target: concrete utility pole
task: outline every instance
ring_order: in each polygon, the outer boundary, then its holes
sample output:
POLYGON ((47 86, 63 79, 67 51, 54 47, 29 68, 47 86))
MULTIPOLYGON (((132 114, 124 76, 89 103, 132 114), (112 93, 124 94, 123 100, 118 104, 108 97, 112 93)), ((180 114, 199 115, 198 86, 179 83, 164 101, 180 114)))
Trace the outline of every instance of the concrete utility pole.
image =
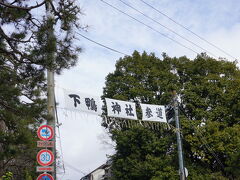
MULTIPOLYGON (((56 180, 57 176, 56 178, 56 130, 55 111, 55 95, 54 88, 55 90, 54 79, 54 72, 52 69, 48 68, 47 71, 47 105, 48 113, 51 118, 48 120, 47 124, 53 127, 54 133, 53 142, 54 140, 54 147, 52 148, 52 152, 54 155, 54 163, 53 161, 54 170, 52 173, 54 180, 56 180)), ((53 15, 52 15, 50 3, 47 0, 46 5, 46 10, 47 20, 53 18, 53 15)), ((48 30, 48 40, 53 38, 54 37, 54 33, 53 24, 48 30)), ((55 60, 55 52, 49 52, 49 54, 47 56, 49 61, 54 62, 55 60)))
POLYGON ((174 112, 175 116, 176 130, 177 139, 178 153, 179 164, 180 176, 180 180, 184 180, 186 179, 185 172, 183 157, 182 143, 180 131, 179 113, 178 110, 178 103, 176 91, 173 92, 174 104, 174 112))
POLYGON ((54 147, 52 148, 52 152, 54 155, 55 159, 53 163, 54 169, 54 173, 53 171, 52 175, 54 179, 55 180, 56 180, 56 132, 55 134, 56 130, 55 113, 55 103, 54 86, 54 72, 50 70, 47 70, 47 85, 48 89, 47 96, 47 105, 48 113, 51 118, 52 119, 48 120, 47 124, 53 127, 54 133, 53 142, 54 140, 54 147))

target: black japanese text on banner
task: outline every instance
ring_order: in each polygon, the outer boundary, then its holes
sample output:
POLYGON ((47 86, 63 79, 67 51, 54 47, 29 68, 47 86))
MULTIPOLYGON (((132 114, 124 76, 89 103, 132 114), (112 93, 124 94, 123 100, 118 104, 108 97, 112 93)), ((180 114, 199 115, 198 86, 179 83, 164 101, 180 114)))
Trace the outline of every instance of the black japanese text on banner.
POLYGON ((99 97, 97 96, 90 95, 74 91, 64 90, 65 105, 67 109, 72 110, 77 110, 82 111, 99 115, 103 114, 102 113, 101 109, 102 107, 101 101, 99 97))
POLYGON ((111 117, 117 117, 121 118, 132 119, 137 120, 136 109, 135 103, 130 102, 126 101, 122 101, 113 99, 106 98, 105 100, 106 100, 108 116, 111 117))
POLYGON ((139 105, 141 105, 142 113, 142 120, 152 121, 163 122, 167 122, 166 119, 165 107, 160 105, 141 104, 139 105))

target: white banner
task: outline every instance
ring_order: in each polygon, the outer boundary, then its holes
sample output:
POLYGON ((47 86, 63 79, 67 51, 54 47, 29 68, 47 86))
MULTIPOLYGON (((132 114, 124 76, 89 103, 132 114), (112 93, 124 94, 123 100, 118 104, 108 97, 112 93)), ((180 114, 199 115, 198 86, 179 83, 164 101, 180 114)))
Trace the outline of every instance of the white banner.
POLYGON ((142 120, 152 121, 163 122, 167 122, 166 118, 165 107, 161 105, 157 105, 143 104, 139 104, 141 105, 142 113, 142 120))
POLYGON ((135 103, 124 101, 117 100, 113 99, 105 98, 107 106, 107 108, 108 116, 115 117, 130 119, 132 119, 137 120, 136 109, 135 103))
POLYGON ((95 114, 99 115, 103 114, 102 113, 101 107, 102 108, 100 97, 86 94, 74 91, 66 90, 64 90, 65 103, 66 109, 74 110, 78 110, 86 112, 95 114))

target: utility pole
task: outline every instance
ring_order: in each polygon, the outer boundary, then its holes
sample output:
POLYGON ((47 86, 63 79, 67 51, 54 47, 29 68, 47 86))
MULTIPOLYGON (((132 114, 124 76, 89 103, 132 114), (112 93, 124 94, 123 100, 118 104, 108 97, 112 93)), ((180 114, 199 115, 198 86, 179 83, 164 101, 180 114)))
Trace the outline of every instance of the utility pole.
POLYGON ((54 134, 53 139, 54 143, 54 147, 52 148, 52 152, 54 155, 55 160, 54 160, 53 164, 54 168, 52 175, 54 179, 55 180, 56 180, 56 130, 55 113, 55 103, 54 86, 54 72, 48 69, 47 72, 47 86, 48 90, 47 95, 47 105, 48 113, 50 117, 50 118, 47 122, 47 124, 53 127, 54 134))
MULTIPOLYGON (((54 163, 53 161, 54 170, 52 173, 54 180, 56 180, 57 176, 56 178, 56 130, 55 111, 55 95, 54 88, 55 90, 54 77, 54 70, 49 67, 48 66, 47 73, 47 104, 48 114, 50 118, 47 122, 47 124, 53 127, 54 133, 53 142, 54 140, 54 147, 52 148, 52 152, 54 155, 54 163)), ((48 21, 53 18, 53 17, 50 4, 47 0, 46 5, 46 13, 47 19, 48 21)), ((50 41, 53 39, 54 35, 53 23, 49 28, 47 33, 48 35, 48 40, 46 41, 50 41)), ((47 56, 49 61, 52 62, 56 61, 55 60, 55 53, 54 51, 50 51, 47 56)))
POLYGON ((180 180, 184 180, 186 179, 185 172, 183 157, 182 143, 180 131, 179 113, 178 110, 178 103, 176 91, 173 91, 173 98, 174 112, 175 116, 176 130, 177 141, 178 151, 179 166, 180 176, 180 180))

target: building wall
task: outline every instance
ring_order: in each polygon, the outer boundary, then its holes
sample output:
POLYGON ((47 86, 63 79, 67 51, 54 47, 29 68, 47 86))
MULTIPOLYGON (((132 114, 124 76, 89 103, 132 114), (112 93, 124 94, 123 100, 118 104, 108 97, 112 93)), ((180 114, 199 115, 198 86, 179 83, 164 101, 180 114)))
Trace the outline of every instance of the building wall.
POLYGON ((98 169, 91 174, 91 179, 89 180, 102 180, 104 175, 105 175, 105 170, 103 169, 98 169))

